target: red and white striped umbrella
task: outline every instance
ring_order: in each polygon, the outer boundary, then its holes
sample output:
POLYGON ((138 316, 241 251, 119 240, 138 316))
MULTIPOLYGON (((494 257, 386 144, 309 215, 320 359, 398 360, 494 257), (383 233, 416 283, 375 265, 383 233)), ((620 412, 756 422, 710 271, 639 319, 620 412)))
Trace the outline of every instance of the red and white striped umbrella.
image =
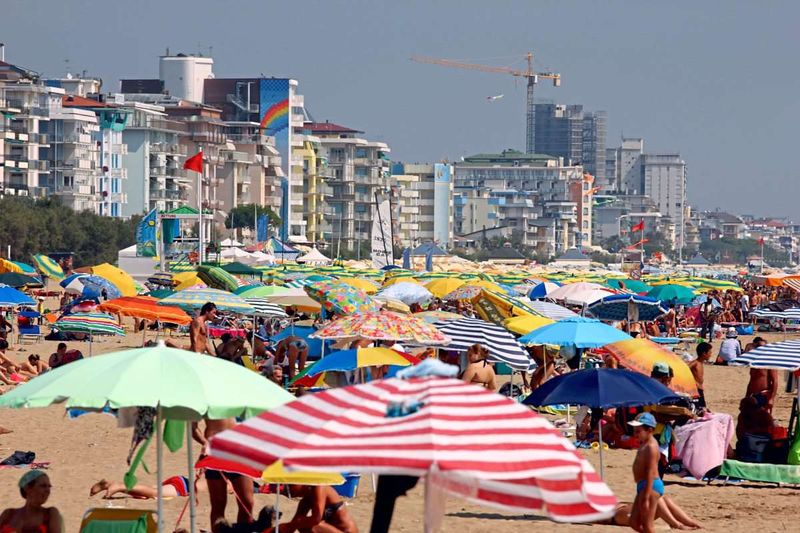
POLYGON ((617 500, 571 444, 546 419, 510 399, 460 380, 443 378, 417 378, 408 380, 388 379, 311 394, 250 419, 212 438, 210 455, 262 470, 280 458, 288 468, 322 471, 387 473, 421 476, 431 473, 433 482, 456 496, 503 508, 526 511, 544 508, 552 519, 566 521, 587 521, 610 516, 617 500), (387 411, 397 411, 398 406, 410 413, 399 416, 387 416, 387 411))

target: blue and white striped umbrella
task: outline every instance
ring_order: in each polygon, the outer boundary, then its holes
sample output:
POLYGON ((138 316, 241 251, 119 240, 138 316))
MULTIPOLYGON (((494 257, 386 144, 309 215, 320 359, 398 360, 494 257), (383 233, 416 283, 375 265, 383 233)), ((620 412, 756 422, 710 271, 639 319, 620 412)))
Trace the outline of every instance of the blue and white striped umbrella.
POLYGON ((615 294, 603 298, 593 303, 588 306, 588 311, 597 318, 601 320, 614 321, 629 319, 648 321, 653 320, 664 314, 668 311, 667 307, 659 300, 634 294, 615 294), (636 309, 631 309, 634 305, 636 309))
POLYGON ((469 318, 463 318, 458 320, 440 321, 433 324, 437 329, 452 339, 445 349, 457 351, 467 351, 473 344, 480 344, 488 349, 488 361, 493 362, 499 362, 504 363, 516 370, 528 370, 535 368, 535 364, 529 357, 524 349, 510 332, 502 327, 479 319, 469 318))
POLYGON ((731 364, 738 365, 745 365, 754 368, 774 369, 795 370, 800 369, 800 340, 790 340, 768 344, 744 353, 739 357, 731 362, 731 364))
POLYGON ((265 298, 257 298, 245 298, 245 301, 252 306, 255 311, 253 315, 257 316, 268 317, 286 318, 288 316, 282 307, 276 304, 271 303, 265 298))
POLYGON ((795 308, 784 311, 777 311, 766 308, 762 308, 760 309, 756 309, 750 312, 750 316, 762 319, 768 319, 772 318, 777 319, 800 319, 800 309, 795 309, 795 308))
POLYGON ((551 292, 557 289, 561 286, 557 283, 550 281, 543 281, 531 288, 527 296, 532 300, 541 298, 545 298, 551 292))
POLYGON ((550 302, 539 300, 534 300, 526 302, 526 303, 539 314, 556 321, 562 319, 580 316, 578 314, 560 305, 550 302))

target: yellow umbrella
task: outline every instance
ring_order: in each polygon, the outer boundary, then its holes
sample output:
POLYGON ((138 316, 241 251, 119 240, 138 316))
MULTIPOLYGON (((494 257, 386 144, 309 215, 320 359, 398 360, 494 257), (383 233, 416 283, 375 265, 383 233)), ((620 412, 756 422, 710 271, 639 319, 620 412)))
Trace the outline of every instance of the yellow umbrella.
POLYGON ((282 461, 279 460, 266 468, 262 474, 261 479, 265 482, 279 484, 316 485, 340 485, 344 483, 345 479, 341 474, 333 472, 321 472, 289 471, 285 470, 282 461))
POLYGON ((406 277, 399 277, 393 278, 385 282, 383 286, 386 287, 402 282, 407 282, 419 284, 421 283, 413 277, 404 276, 406 277))
POLYGON ((670 387, 674 391, 697 397, 698 392, 694 378, 690 369, 680 356, 648 339, 636 338, 608 344, 604 347, 621 365, 629 369, 649 376, 656 362, 666 362, 672 370, 674 375, 670 387))
POLYGON ((530 315, 522 315, 505 319, 503 322, 504 327, 510 331, 520 335, 525 335, 543 326, 554 323, 554 321, 546 317, 530 315))
POLYGON ((425 286, 429 292, 431 292, 436 298, 440 298, 464 285, 465 281, 455 278, 440 278, 428 282, 425 286))
POLYGON ((11 261, 4 259, 0 258, 0 273, 23 273, 22 269, 11 261))
POLYGON ((377 297, 373 299, 382 305, 382 307, 388 310, 401 313, 410 313, 411 311, 410 307, 406 304, 400 300, 392 298, 382 297, 377 297))
POLYGON ((188 271, 174 274, 173 279, 176 285, 174 289, 177 292, 201 283, 205 285, 199 277, 195 271, 188 271))
POLYGON ((467 284, 471 286, 475 286, 490 290, 497 293, 505 294, 505 290, 498 285, 492 282, 485 280, 480 279, 480 280, 469 281, 467 284))
POLYGON ((119 289, 122 296, 128 297, 137 295, 137 289, 135 280, 126 272, 108 263, 104 263, 90 268, 92 274, 102 277, 110 282, 119 289))
POLYGON ((352 278, 342 278, 338 280, 342 283, 363 291, 367 294, 374 294, 378 291, 379 287, 375 284, 363 278, 354 277, 352 278))

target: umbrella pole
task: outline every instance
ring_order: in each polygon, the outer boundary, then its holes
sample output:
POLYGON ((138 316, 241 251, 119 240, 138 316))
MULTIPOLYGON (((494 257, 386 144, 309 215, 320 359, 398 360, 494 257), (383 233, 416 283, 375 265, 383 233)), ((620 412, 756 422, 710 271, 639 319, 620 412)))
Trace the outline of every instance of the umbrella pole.
POLYGON ((600 475, 601 479, 604 479, 604 458, 603 451, 602 426, 602 416, 598 424, 598 437, 599 447, 600 471, 600 475))
POLYGON ((185 429, 186 433, 187 459, 187 465, 188 467, 187 474, 189 497, 190 523, 190 533, 195 533, 196 529, 196 512, 195 489, 196 472, 194 466, 192 444, 192 423, 187 420, 185 429))
POLYGON ((274 509, 274 529, 277 533, 279 530, 279 526, 280 522, 279 511, 280 488, 281 486, 280 484, 276 484, 276 499, 274 509))
MULTIPOLYGON (((162 415, 160 405, 158 405, 156 413, 156 423, 155 427, 156 435, 157 459, 157 508, 158 520, 157 518, 158 533, 163 533, 164 527, 163 491, 162 483, 163 473, 163 454, 162 445, 161 422, 162 415)), ((190 483, 193 483, 193 478, 190 478, 190 483)))

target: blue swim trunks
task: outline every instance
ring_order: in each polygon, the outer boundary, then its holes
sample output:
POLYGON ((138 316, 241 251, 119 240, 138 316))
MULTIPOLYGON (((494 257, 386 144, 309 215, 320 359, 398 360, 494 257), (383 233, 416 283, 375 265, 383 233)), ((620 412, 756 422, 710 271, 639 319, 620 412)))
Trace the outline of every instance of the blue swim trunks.
MULTIPOLYGON (((652 481, 652 489, 656 492, 661 496, 663 496, 665 489, 662 479, 657 478, 652 481)), ((640 480, 637 484, 637 494, 643 491, 646 485, 646 480, 640 480)))

